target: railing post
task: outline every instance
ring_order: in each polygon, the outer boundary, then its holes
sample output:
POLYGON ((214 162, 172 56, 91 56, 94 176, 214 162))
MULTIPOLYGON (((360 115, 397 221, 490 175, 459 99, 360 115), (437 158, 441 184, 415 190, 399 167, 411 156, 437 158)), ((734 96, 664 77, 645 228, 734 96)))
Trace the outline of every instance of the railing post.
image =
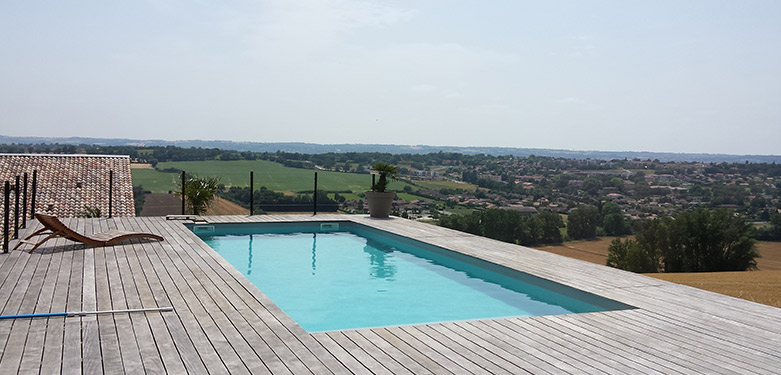
POLYGON ((318 174, 319 173, 315 172, 314 177, 314 187, 313 206, 313 215, 316 215, 317 213, 317 178, 318 174))
POLYGON ((33 219, 35 214, 36 201, 37 183, 37 170, 33 170, 32 186, 32 190, 31 205, 30 204, 31 210, 30 219, 33 219))
POLYGON ((15 178, 15 185, 14 189, 15 197, 14 223, 14 239, 18 239, 19 219, 19 211, 20 195, 19 197, 20 189, 20 177, 18 174, 15 178))
POLYGON ((252 216, 254 213, 254 171, 250 171, 250 192, 249 190, 250 198, 250 215, 252 216))
POLYGON ((113 195, 113 170, 109 170, 109 196, 108 213, 108 217, 112 219, 112 215, 113 195))
POLYGON ((23 203, 22 216, 22 228, 26 228, 27 212, 27 200, 28 194, 27 196, 28 184, 28 174, 26 171, 23 176, 23 195, 22 199, 23 203))
POLYGON ((10 185, 9 181, 5 181, 4 186, 4 210, 3 233, 3 252, 7 253, 9 249, 8 243, 9 239, 8 236, 9 232, 10 208, 10 185))
POLYGON ((186 193, 185 180, 185 171, 182 171, 181 176, 181 187, 182 193, 181 200, 182 198, 181 214, 185 216, 185 197, 186 193))
POLYGON ((376 183, 376 175, 374 174, 372 174, 372 183, 371 188, 373 189, 376 183))

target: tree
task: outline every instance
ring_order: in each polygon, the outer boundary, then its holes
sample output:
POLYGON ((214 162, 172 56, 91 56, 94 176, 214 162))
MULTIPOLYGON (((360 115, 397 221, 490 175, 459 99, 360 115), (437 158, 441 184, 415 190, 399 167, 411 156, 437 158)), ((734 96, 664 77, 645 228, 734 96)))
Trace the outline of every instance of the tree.
MULTIPOLYGON (((194 215, 198 215, 202 214, 214 199, 216 193, 219 187, 219 177, 207 177, 201 178, 196 175, 185 178, 185 186, 184 197, 186 205, 194 215)), ((180 181, 177 193, 181 198, 182 194, 182 187, 180 181)))
POLYGON ((142 211, 145 200, 146 191, 144 189, 142 185, 133 185, 134 207, 136 216, 140 216, 141 211, 142 211))
POLYGON ((563 240, 560 228, 565 227, 562 217, 558 214, 553 212, 542 212, 534 218, 540 222, 541 226, 541 230, 540 243, 559 243, 563 240))
POLYGON ((658 266, 651 255, 647 253, 639 243, 633 239, 628 239, 624 241, 616 237, 611 243, 608 249, 607 265, 613 267, 633 272, 644 273, 651 273, 658 272, 658 266))
POLYGON ((602 187, 602 181, 598 177, 592 176, 587 176, 583 181, 581 188, 588 194, 594 196, 598 196, 602 187))
POLYGON ((616 235, 623 235, 629 233, 629 226, 627 225, 620 207, 615 202, 607 202, 602 208, 602 224, 605 234, 613 236, 616 235))
POLYGON ((752 232, 750 224, 729 210, 714 210, 700 209, 694 211, 684 212, 674 219, 668 218, 650 220, 643 224, 637 233, 635 240, 612 244, 609 252, 608 265, 629 270, 635 270, 639 272, 654 272, 653 269, 662 269, 666 272, 699 272, 742 271, 756 268, 756 258, 759 257, 754 240, 749 237, 752 232))
POLYGON ((592 238, 596 237, 596 229, 600 219, 599 211, 596 207, 592 206, 579 205, 577 208, 570 212, 567 222, 567 229, 569 237, 573 239, 579 239, 592 238))

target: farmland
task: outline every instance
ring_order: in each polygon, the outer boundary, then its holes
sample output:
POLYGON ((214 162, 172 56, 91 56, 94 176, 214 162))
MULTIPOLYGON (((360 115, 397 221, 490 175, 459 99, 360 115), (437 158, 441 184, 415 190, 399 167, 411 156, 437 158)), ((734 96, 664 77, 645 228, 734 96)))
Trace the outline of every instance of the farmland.
MULTIPOLYGON (((758 271, 732 272, 688 273, 665 273, 645 274, 651 277, 711 291, 777 307, 781 307, 781 243, 761 241, 756 244, 761 257, 757 259, 758 271)), ((568 242, 560 245, 538 247, 538 249, 598 264, 605 264, 607 256, 607 249, 614 237, 606 237, 596 240, 568 242)))
MULTIPOLYGON (((261 160, 247 160, 229 161, 210 160, 206 161, 162 162, 157 165, 157 169, 177 169, 201 176, 216 176, 220 178, 220 182, 228 186, 244 187, 249 185, 249 172, 254 170, 254 181, 256 189, 263 186, 276 191, 298 191, 313 190, 314 182, 314 170, 303 169, 286 167, 278 163, 261 160)), ((332 191, 344 191, 361 192, 367 190, 371 184, 371 176, 367 174, 345 173, 329 171, 318 171, 318 189, 332 191)), ((179 176, 177 173, 167 173, 149 169, 140 169, 134 168, 132 171, 133 185, 143 185, 145 189, 155 193, 166 193, 170 190, 175 190, 179 176)), ((390 190, 403 189, 407 183, 396 181, 389 185, 390 190)))

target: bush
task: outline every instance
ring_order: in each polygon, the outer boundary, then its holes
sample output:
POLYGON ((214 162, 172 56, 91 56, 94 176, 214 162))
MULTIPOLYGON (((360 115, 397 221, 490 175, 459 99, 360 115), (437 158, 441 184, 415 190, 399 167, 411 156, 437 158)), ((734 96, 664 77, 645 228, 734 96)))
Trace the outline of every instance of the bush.
POLYGON ((749 237, 752 233, 751 226, 742 217, 734 215, 732 211, 720 209, 712 211, 704 209, 681 213, 676 219, 669 218, 649 220, 641 225, 634 240, 613 242, 609 249, 607 265, 628 270, 636 270, 640 272, 655 272, 662 269, 666 272, 699 272, 742 271, 756 268, 756 259, 759 255, 756 249, 755 241, 749 237))

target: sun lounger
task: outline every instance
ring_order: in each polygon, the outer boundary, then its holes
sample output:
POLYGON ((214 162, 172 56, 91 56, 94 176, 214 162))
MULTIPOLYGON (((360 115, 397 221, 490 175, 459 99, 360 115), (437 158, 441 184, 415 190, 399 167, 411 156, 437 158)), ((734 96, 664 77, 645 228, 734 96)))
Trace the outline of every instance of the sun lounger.
POLYGON ((63 224, 57 217, 43 214, 35 214, 36 219, 45 227, 28 236, 17 244, 14 249, 18 248, 21 244, 25 243, 34 245, 29 251, 30 253, 47 241, 52 238, 61 237, 77 242, 83 243, 87 245, 100 247, 112 245, 125 240, 137 238, 148 238, 163 241, 163 237, 155 234, 148 233, 116 230, 112 230, 88 235, 82 235, 63 224), (30 241, 31 238, 40 235, 48 235, 38 242, 30 241))

